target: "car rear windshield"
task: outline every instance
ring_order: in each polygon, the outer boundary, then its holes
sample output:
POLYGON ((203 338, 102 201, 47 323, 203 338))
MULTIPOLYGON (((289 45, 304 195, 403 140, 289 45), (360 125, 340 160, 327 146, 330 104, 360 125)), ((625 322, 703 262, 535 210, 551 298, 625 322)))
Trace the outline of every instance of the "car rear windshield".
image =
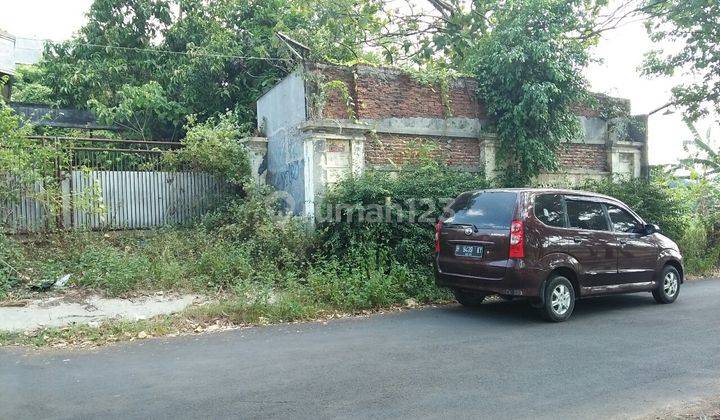
POLYGON ((444 223, 451 224, 473 225, 479 228, 509 228, 511 223, 514 212, 517 199, 517 193, 513 192, 482 192, 466 193, 462 194, 450 205, 449 210, 445 215, 444 223))

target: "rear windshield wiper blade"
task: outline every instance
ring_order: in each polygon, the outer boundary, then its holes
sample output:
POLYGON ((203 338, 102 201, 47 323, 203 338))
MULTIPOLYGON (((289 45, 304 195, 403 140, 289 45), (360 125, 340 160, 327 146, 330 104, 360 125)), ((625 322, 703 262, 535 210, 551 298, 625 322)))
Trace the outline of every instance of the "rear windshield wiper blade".
POLYGON ((478 226, 473 223, 445 223, 442 225, 450 227, 472 227, 474 231, 474 232, 478 232, 479 230, 478 226))

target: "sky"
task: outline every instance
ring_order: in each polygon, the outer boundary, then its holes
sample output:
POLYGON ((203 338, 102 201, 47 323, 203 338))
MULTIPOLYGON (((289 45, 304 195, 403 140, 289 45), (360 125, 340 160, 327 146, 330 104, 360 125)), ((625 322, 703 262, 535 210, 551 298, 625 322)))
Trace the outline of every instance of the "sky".
MULTIPOLYGON (((585 74, 593 91, 631 99, 633 114, 647 113, 669 102, 671 87, 684 79, 682 75, 671 78, 649 79, 641 75, 637 69, 643 58, 643 54, 654 47, 641 22, 633 22, 606 33, 592 52, 602 63, 590 65, 585 74)), ((93 0, 3 0, 9 4, 3 5, 0 15, 0 28, 18 37, 49 39, 57 41, 67 39, 85 23, 85 15, 93 0)), ((649 158, 651 164, 661 164, 672 163, 684 155, 683 142, 692 138, 678 112, 668 115, 660 112, 651 116, 649 122, 649 158)), ((720 129, 714 117, 700 121, 697 125, 703 135, 712 124, 717 127, 712 135, 715 139, 720 133, 720 129)))

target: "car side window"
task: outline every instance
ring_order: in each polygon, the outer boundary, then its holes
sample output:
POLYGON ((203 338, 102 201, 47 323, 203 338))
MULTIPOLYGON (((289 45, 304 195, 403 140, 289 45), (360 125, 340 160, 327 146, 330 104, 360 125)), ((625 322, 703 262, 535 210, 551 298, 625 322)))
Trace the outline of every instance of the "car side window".
POLYGON ((617 232, 628 233, 639 233, 641 227, 638 220, 625 210, 613 205, 608 204, 607 209, 613 226, 613 230, 617 232))
POLYGON ((556 227, 566 227, 565 214, 562 201, 562 196, 557 194, 545 194, 536 197, 534 207, 535 216, 546 225, 556 227))
POLYGON ((602 204, 597 202, 574 200, 566 200, 569 223, 571 227, 587 230, 605 231, 609 231, 609 227, 604 208, 602 204))

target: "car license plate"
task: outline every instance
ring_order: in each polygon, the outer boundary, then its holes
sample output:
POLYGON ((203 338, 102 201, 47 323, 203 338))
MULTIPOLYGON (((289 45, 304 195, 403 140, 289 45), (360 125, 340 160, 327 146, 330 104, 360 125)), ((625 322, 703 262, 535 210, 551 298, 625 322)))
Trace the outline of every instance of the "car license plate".
POLYGON ((465 257, 482 257, 483 253, 483 246, 471 245, 455 245, 455 255, 465 257))

